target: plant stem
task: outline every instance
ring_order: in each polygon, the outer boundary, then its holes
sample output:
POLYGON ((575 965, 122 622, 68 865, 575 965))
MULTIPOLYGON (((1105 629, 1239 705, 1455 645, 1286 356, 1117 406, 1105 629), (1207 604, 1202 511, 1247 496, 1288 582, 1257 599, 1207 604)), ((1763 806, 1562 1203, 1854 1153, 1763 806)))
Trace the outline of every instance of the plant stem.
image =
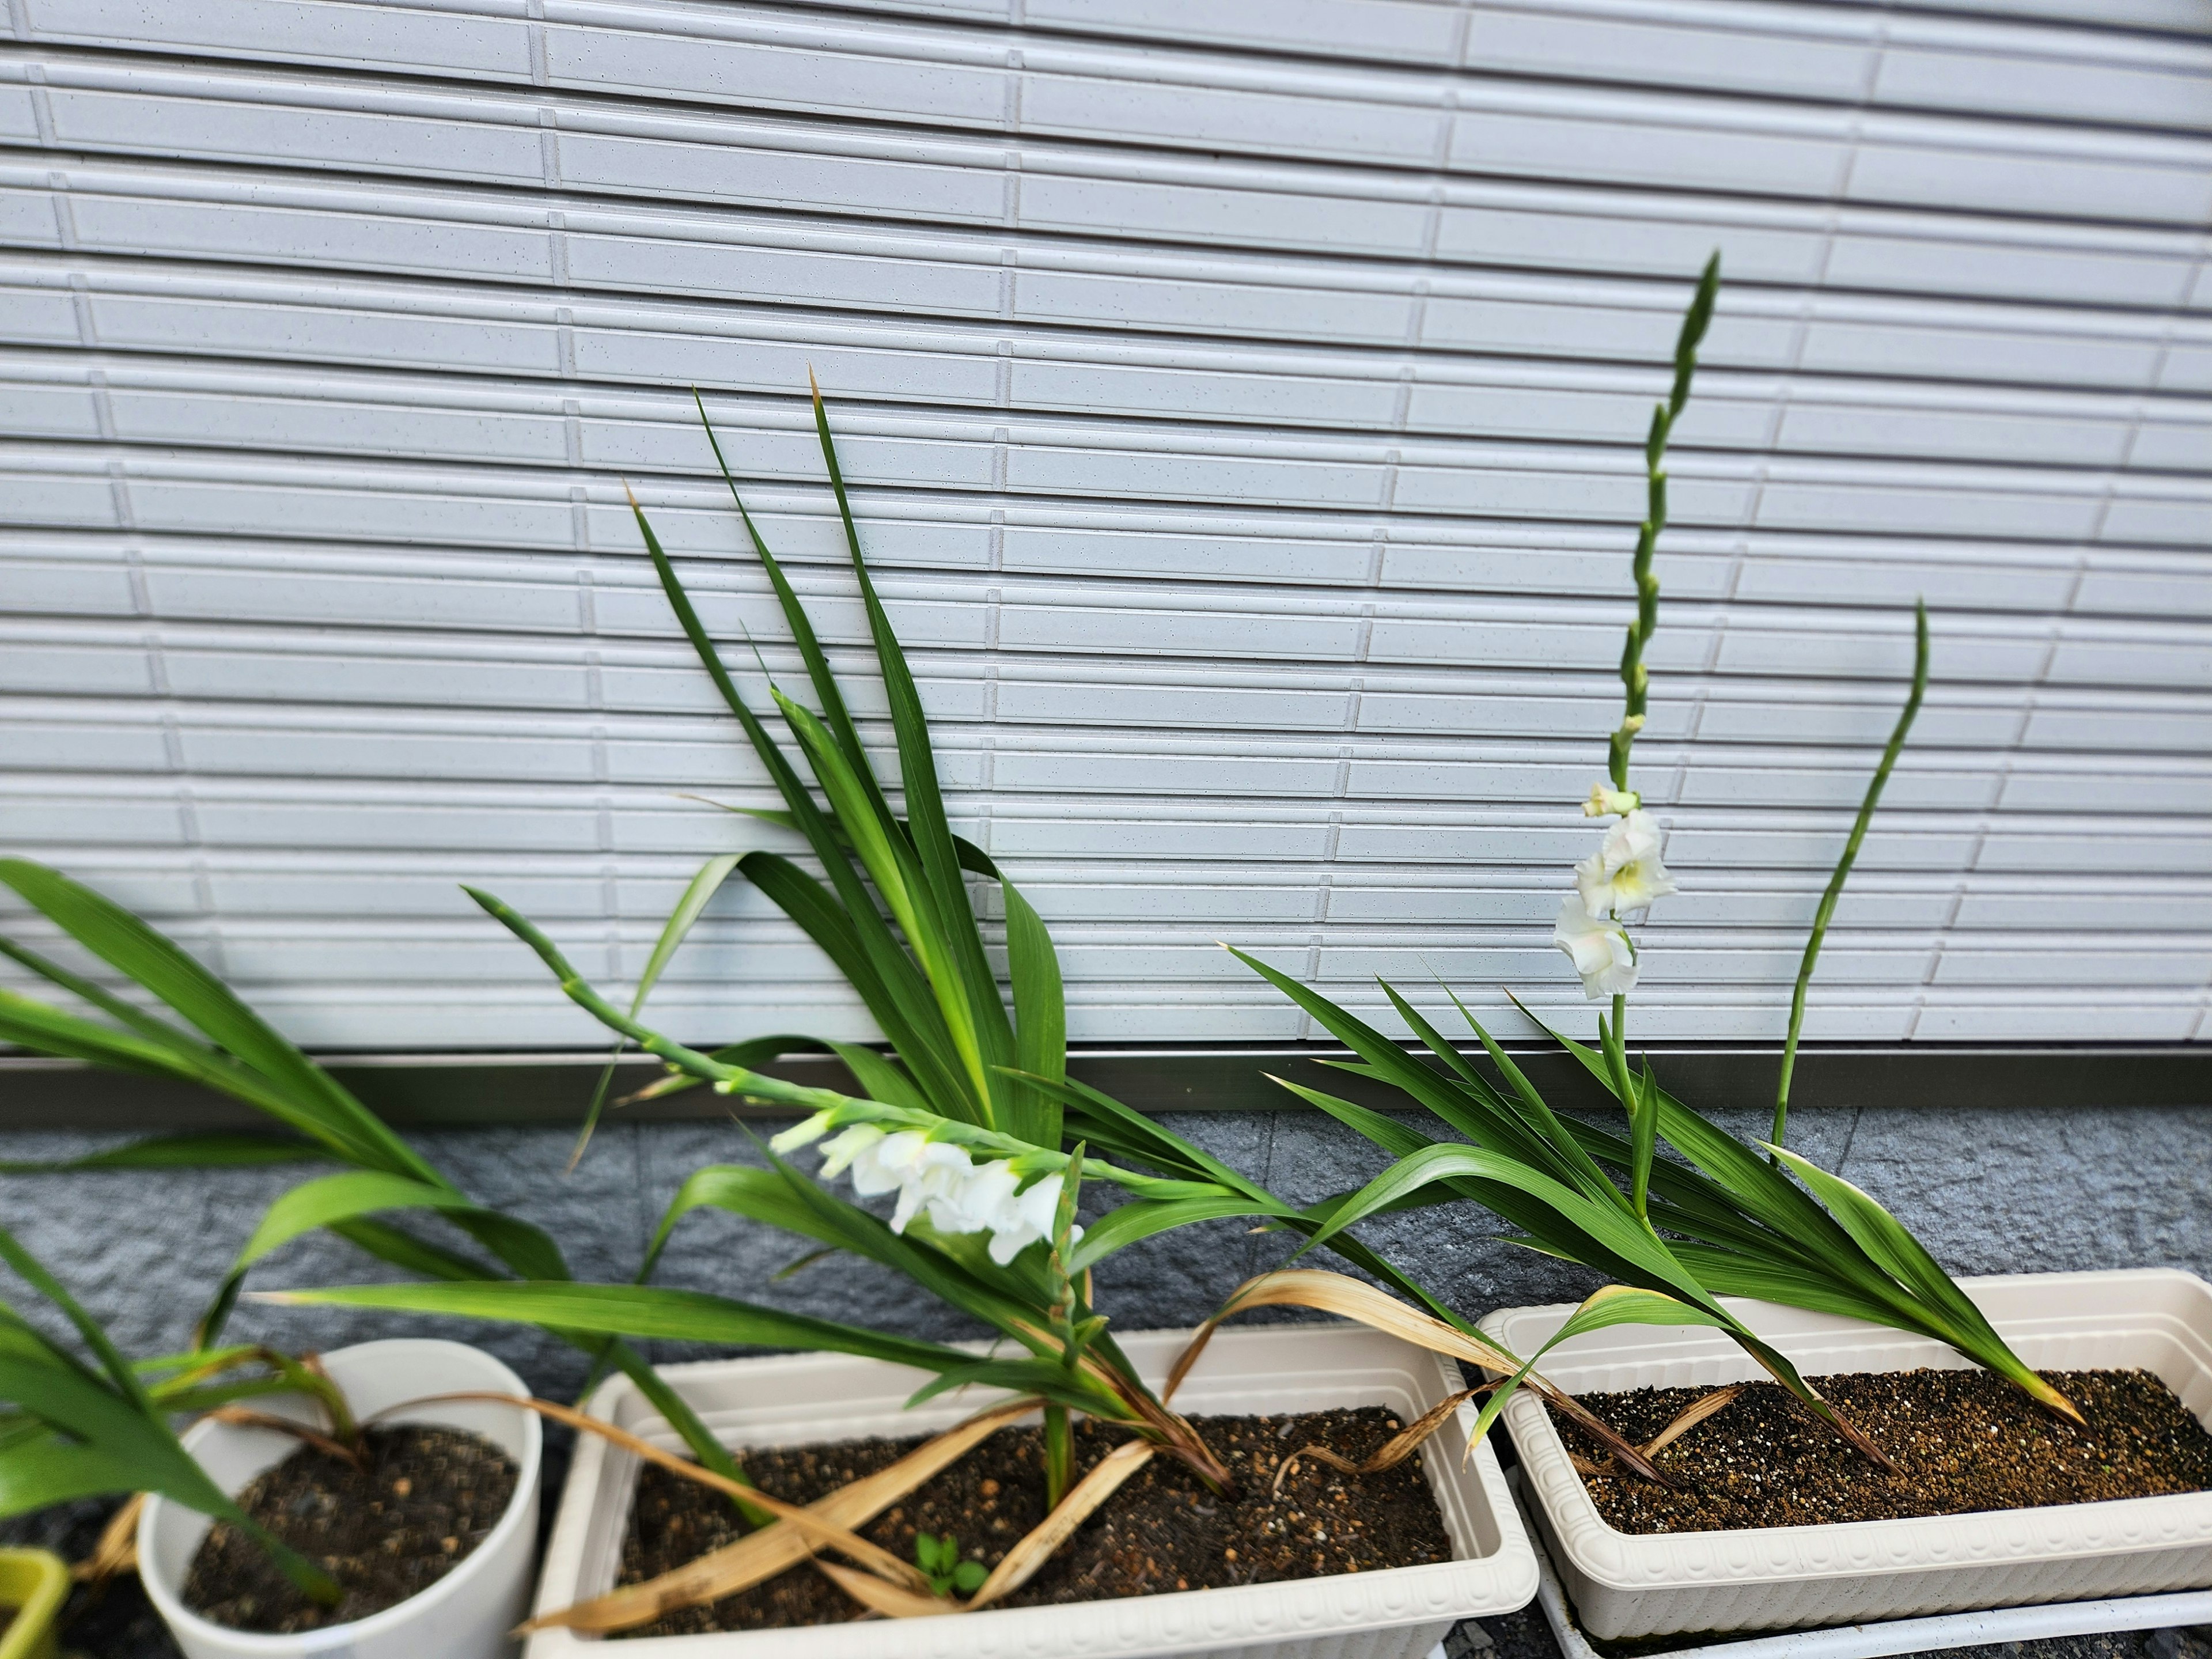
POLYGON ((1667 519, 1667 476, 1662 465, 1672 428, 1686 405, 1696 364, 1696 352, 1711 321, 1719 279, 1720 257, 1717 251, 1705 266, 1679 334, 1674 356, 1674 378, 1668 398, 1656 406, 1646 442, 1647 514, 1639 530, 1633 562, 1638 607, 1636 618, 1629 625, 1620 672, 1626 692, 1624 720, 1610 740, 1609 770, 1614 788, 1627 791, 1630 750, 1644 721, 1650 681, 1643 654, 1656 626, 1659 585, 1652 567, 1656 542, 1667 519))
POLYGON ((1069 1411, 1066 1405, 1049 1403, 1044 1407, 1043 1434, 1048 1511, 1058 1506, 1070 1486, 1073 1465, 1073 1425, 1069 1411))
POLYGON ((1924 600, 1916 604, 1916 658, 1911 692, 1869 787, 1842 854, 1820 902, 1795 984, 1770 1139, 1777 1147, 1784 1145, 1789 1096, 1808 988, 1828 927, 1887 782, 1923 702, 1929 675, 1929 644, 1924 600))

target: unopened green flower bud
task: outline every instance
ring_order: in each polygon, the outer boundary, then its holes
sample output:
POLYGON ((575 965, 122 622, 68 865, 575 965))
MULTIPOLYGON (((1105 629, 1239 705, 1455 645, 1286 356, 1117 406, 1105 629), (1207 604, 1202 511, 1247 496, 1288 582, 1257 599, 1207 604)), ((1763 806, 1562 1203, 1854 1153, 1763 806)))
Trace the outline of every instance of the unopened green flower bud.
POLYGON ((1641 806, 1640 793, 1632 791, 1615 790, 1601 781, 1593 786, 1589 799, 1583 803, 1583 812, 1585 817, 1624 815, 1641 806))

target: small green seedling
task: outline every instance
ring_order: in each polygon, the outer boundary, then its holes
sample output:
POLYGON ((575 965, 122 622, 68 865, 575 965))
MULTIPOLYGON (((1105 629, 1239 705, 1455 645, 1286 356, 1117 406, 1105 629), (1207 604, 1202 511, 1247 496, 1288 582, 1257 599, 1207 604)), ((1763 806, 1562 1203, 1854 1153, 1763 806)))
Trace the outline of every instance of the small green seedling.
POLYGON ((929 1581, 932 1591, 940 1598, 957 1591, 963 1595, 972 1595, 987 1581, 988 1571, 980 1561, 962 1559, 955 1535, 947 1533, 941 1537, 918 1531, 915 1542, 915 1564, 929 1581))

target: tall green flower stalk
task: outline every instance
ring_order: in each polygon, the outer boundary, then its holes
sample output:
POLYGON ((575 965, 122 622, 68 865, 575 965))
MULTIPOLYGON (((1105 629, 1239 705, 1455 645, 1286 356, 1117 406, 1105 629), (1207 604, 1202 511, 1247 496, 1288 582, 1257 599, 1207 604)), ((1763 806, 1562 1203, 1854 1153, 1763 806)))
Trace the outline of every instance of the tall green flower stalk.
POLYGON ((1382 985, 1393 1006, 1443 1067, 1437 1070, 1329 1000, 1249 957, 1243 957, 1357 1054, 1342 1069, 1398 1090, 1468 1144, 1436 1139, 1401 1121, 1322 1091, 1285 1085, 1400 1160, 1364 1188, 1337 1201, 1316 1243, 1386 1208, 1470 1199, 1518 1229, 1513 1241, 1595 1269, 1617 1283, 1588 1303, 1555 1341, 1595 1321, 1705 1323, 1729 1335, 1793 1395, 1870 1455, 1883 1458, 1721 1296, 1776 1302, 1929 1335, 2011 1381, 2049 1408, 2079 1420, 2074 1407, 2021 1360, 1909 1231, 1870 1196, 1780 1145, 1807 991, 1830 918, 1925 690, 1929 657, 1925 608, 1917 612, 1914 684, 1818 911, 1796 985, 1771 1142, 1749 1148, 1661 1086, 1648 1060, 1632 1064, 1626 1042, 1626 999, 1641 967, 1631 921, 1678 890, 1662 860, 1660 828, 1631 786, 1630 760, 1648 708, 1650 678, 1643 659, 1658 617, 1653 552, 1665 519, 1664 447, 1684 406, 1717 287, 1717 260, 1707 265, 1678 337, 1671 396, 1656 410, 1644 453, 1650 507, 1634 551, 1635 610, 1623 654, 1624 714, 1609 742, 1609 779, 1593 788, 1584 814, 1614 818, 1596 850, 1576 866, 1553 934, 1592 1000, 1610 1000, 1595 1050, 1551 1031, 1623 1109, 1625 1136, 1557 1114, 1455 994, 1449 998, 1496 1069, 1495 1082, 1390 984, 1382 985), (1682 1161, 1656 1157, 1663 1140, 1682 1161))

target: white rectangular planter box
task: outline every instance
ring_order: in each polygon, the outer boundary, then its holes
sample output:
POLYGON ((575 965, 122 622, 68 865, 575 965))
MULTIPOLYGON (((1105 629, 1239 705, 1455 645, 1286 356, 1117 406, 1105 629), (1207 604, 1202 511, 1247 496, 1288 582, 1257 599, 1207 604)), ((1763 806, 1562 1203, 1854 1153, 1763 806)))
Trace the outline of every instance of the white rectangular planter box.
MULTIPOLYGON (((1534 1595, 1534 1553, 1489 1445, 1462 1465, 1473 1411, 1465 1408, 1425 1446, 1423 1462, 1458 1559, 1449 1562, 1306 1580, 1156 1595, 1061 1607, 994 1609, 959 1616, 623 1641, 621 1659, 1148 1659, 1156 1656, 1236 1656, 1236 1659, 1421 1659, 1458 1620, 1521 1608, 1534 1595)), ((974 1388, 907 1412, 901 1404, 922 1379, 906 1368, 846 1356, 809 1354, 665 1367, 665 1374, 726 1444, 769 1446, 929 1433, 950 1427, 1002 1395, 974 1388)), ((1273 1414, 1383 1405, 1407 1422, 1463 1385, 1452 1362, 1357 1326, 1267 1327, 1218 1333, 1174 1401, 1186 1413, 1273 1414)), ((613 1589, 639 1462, 588 1435, 580 1439, 551 1538, 534 1610, 547 1613, 613 1589)), ((592 1396, 592 1413, 671 1448, 679 1443, 627 1379, 614 1378, 592 1396)), ((1118 1338, 1139 1371, 1157 1386, 1188 1340, 1188 1333, 1143 1333, 1118 1338)), ((584 1659, 611 1651, 572 1632, 553 1629, 532 1637, 525 1659, 584 1659)))
MULTIPOLYGON (((1504 1417, 1523 1465, 1524 1492, 1584 1628, 1605 1641, 1694 1632, 1784 1629, 2212 1587, 2212 1492, 1920 1518, 1782 1528, 1628 1535, 1602 1520, 1544 1406, 1526 1389, 1510 1401, 1504 1417)), ((2180 1271, 2144 1270, 1968 1278, 1959 1282, 2027 1363, 2038 1369, 2148 1369, 2166 1382, 2200 1420, 2212 1421, 2212 1285, 2180 1271)), ((1543 1374, 1573 1395, 1640 1388, 1710 1387, 1764 1377, 1752 1360, 1717 1332, 1629 1325, 1568 1340, 1544 1359, 1543 1374)), ((1836 1316, 1724 1298, 1808 1375, 1967 1366, 1962 1357, 1936 1341, 1836 1316)), ((1481 1322, 1485 1331, 1522 1354, 1536 1350, 1571 1311, 1562 1305, 1499 1310, 1481 1322)))

